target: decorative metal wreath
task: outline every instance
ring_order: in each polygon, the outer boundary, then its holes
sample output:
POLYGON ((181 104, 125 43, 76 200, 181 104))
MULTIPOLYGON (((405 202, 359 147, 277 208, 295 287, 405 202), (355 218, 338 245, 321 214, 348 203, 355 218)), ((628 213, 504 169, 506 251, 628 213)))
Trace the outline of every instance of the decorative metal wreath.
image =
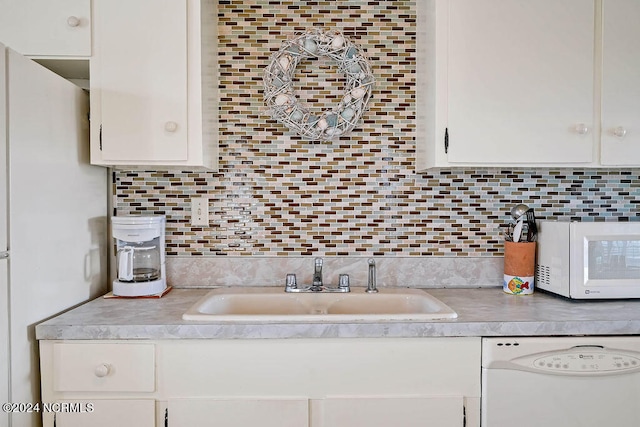
POLYGON ((310 141, 331 140, 345 134, 353 129, 362 115, 371 96, 374 80, 370 65, 362 49, 338 31, 326 32, 317 29, 295 34, 292 39, 283 42, 281 49, 271 57, 271 62, 266 68, 264 74, 264 100, 274 118, 305 139, 310 141), (325 56, 332 59, 338 64, 338 70, 346 75, 346 82, 341 102, 331 109, 317 113, 310 110, 299 102, 293 87, 293 81, 296 68, 300 62, 310 58, 318 58, 325 56))

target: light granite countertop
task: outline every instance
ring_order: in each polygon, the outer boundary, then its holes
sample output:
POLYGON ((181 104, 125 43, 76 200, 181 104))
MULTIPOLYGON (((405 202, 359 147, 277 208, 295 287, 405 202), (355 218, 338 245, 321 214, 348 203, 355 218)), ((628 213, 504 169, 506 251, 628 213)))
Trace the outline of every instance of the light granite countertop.
POLYGON ((174 289, 161 299, 107 299, 100 297, 36 326, 36 338, 42 340, 72 340, 147 339, 159 340, 172 339, 301 338, 346 337, 426 337, 459 336, 614 335, 640 335, 640 300, 590 301, 575 301, 539 292, 526 296, 514 296, 503 293, 501 287, 469 289, 424 289, 458 312, 458 319, 423 322, 344 323, 206 323, 181 320, 182 313, 211 289, 174 289))

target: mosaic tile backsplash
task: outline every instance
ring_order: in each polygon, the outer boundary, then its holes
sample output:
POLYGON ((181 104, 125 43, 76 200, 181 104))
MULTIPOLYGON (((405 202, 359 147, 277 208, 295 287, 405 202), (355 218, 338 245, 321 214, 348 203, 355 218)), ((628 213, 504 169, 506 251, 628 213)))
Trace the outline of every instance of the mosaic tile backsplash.
MULTIPOLYGON (((218 29, 220 168, 218 173, 190 171, 114 171, 114 209, 118 215, 148 213, 167 214, 167 251, 169 256, 300 256, 503 256, 500 225, 508 222, 511 205, 522 202, 534 207, 538 216, 548 218, 639 219, 640 183, 639 170, 520 169, 444 170, 418 174, 413 171, 415 127, 415 1, 218 1, 218 29), (365 49, 377 78, 369 110, 355 131, 331 143, 307 143, 268 116, 262 95, 262 73, 272 54, 288 36, 315 26, 339 30, 365 49), (205 196, 210 199, 209 227, 190 226, 190 197, 205 196)), ((330 64, 318 59, 298 66, 298 93, 302 101, 325 109, 341 98, 341 77, 330 64)))

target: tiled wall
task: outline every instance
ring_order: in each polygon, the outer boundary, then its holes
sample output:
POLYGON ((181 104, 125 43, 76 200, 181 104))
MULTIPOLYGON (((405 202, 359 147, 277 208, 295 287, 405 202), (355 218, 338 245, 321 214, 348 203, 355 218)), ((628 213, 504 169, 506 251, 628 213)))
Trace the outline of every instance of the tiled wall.
MULTIPOLYGON (((219 1, 218 56, 219 65, 221 170, 217 173, 186 171, 116 171, 113 197, 118 214, 166 213, 168 255, 214 255, 485 256, 502 256, 502 244, 499 225, 509 220, 508 211, 514 203, 523 202, 535 207, 539 216, 601 217, 639 217, 637 206, 640 195, 639 170, 572 170, 526 169, 442 170, 427 174, 413 173, 415 125, 415 1, 262 1, 219 1), (315 26, 340 30, 367 51, 377 80, 368 112, 352 134, 332 143, 307 143, 268 116, 262 97, 262 70, 286 37, 315 26), (190 227, 189 197, 202 194, 210 198, 210 227, 190 227)), ((328 108, 342 96, 340 78, 330 63, 320 60, 298 66, 299 98, 315 106, 328 108), (337 83, 324 85, 333 78, 337 83)))

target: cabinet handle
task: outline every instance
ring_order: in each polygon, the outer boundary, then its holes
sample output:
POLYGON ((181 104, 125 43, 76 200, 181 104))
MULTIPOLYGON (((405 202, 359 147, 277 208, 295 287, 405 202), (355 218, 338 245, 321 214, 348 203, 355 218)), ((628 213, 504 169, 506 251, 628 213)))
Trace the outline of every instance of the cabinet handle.
POLYGON ((169 121, 165 123, 165 131, 170 132, 174 132, 177 130, 178 126, 177 122, 169 121))
POLYGON ((577 123, 574 128, 575 132, 579 134, 580 135, 584 135, 588 133, 589 131, 589 129, 586 124, 582 123, 577 123))
POLYGON ((620 126, 619 126, 612 130, 613 135, 619 138, 623 138, 626 135, 627 131, 624 127, 620 126))
POLYGON ((69 27, 78 27, 80 24, 80 20, 79 18, 74 16, 70 16, 67 20, 67 23, 69 27))
POLYGON ((105 377, 110 374, 111 370, 111 365, 104 363, 99 365, 95 368, 94 373, 96 377, 101 378, 105 377))

